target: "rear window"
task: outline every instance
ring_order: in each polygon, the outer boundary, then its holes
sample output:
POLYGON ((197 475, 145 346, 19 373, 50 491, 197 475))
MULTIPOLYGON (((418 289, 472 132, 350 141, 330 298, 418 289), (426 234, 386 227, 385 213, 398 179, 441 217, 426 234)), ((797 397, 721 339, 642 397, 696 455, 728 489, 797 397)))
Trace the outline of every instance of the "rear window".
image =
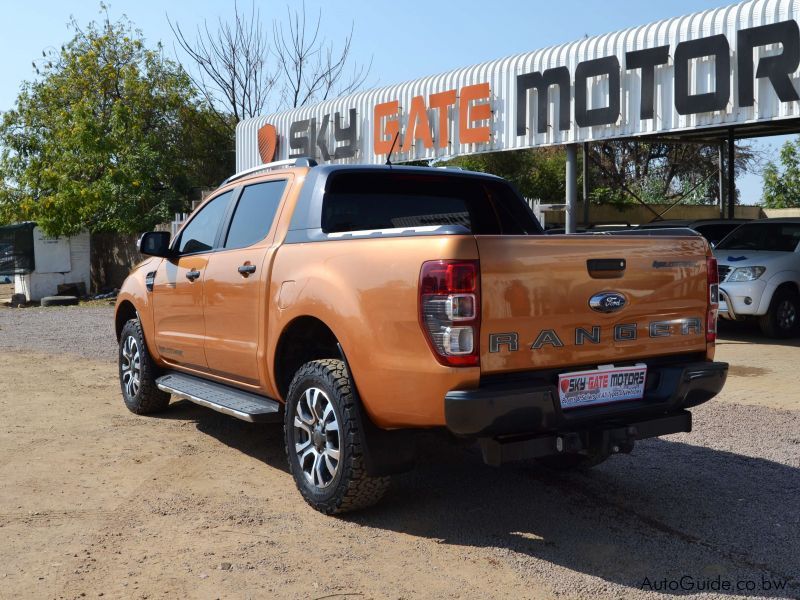
POLYGON ((729 224, 722 224, 704 225, 696 226, 694 229, 700 233, 710 242, 717 244, 727 235, 732 231, 739 227, 741 223, 733 223, 729 224))
POLYGON ((323 202, 322 213, 322 228, 325 233, 448 225, 461 225, 474 235, 518 235, 541 233, 541 228, 530 211, 509 185, 504 182, 478 178, 449 175, 413 173, 384 173, 347 172, 331 176, 323 202))
POLYGON ((734 250, 750 250, 794 252, 800 242, 800 224, 775 222, 771 223, 754 223, 741 225, 721 241, 717 249, 734 250))

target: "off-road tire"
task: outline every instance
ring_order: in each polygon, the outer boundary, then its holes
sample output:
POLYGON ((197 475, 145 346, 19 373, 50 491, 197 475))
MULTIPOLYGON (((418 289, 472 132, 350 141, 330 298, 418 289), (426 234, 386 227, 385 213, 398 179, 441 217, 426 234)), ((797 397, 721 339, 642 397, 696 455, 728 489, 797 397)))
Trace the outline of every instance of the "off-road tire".
POLYGON ((131 319, 124 325, 120 337, 118 356, 118 367, 120 383, 123 399, 127 408, 133 413, 141 415, 159 412, 167 408, 171 395, 158 389, 155 381, 159 375, 158 370, 149 354, 139 319, 131 319), (125 356, 126 348, 130 354, 129 337, 135 344, 138 355, 138 387, 133 391, 126 383, 124 378, 126 367, 130 362, 125 356))
POLYGON ((759 326, 763 334, 771 338, 789 338, 798 336, 800 332, 800 295, 794 290, 787 288, 779 288, 773 295, 768 312, 759 318, 759 326), (786 311, 791 311, 788 315, 786 311))
POLYGON ((549 469, 561 471, 568 471, 573 470, 577 471, 590 469, 606 461, 612 455, 609 453, 595 451, 584 454, 574 453, 570 453, 547 456, 536 459, 537 464, 549 469))
POLYGON ((376 477, 368 475, 365 468, 364 449, 364 438, 361 411, 352 389, 343 360, 324 359, 307 362, 295 374, 287 395, 284 432, 286 452, 290 471, 301 494, 307 503, 316 510, 328 515, 339 514, 365 508, 379 502, 390 484, 390 477, 376 477), (295 444, 298 437, 296 433, 295 418, 298 414, 298 405, 307 391, 314 388, 321 390, 332 407, 339 427, 338 432, 339 459, 335 475, 325 487, 318 486, 309 481, 301 466, 295 444))

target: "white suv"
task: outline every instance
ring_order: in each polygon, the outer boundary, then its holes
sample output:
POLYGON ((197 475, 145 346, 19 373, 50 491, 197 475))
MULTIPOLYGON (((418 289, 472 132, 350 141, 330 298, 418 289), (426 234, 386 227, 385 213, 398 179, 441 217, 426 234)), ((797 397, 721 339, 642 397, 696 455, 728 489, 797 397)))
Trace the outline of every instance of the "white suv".
POLYGON ((719 266, 720 288, 720 317, 732 320, 739 320, 749 316, 758 317, 762 332, 771 337, 794 337, 800 332, 800 229, 800 218, 782 218, 753 221, 742 225, 725 237, 714 250, 719 266))

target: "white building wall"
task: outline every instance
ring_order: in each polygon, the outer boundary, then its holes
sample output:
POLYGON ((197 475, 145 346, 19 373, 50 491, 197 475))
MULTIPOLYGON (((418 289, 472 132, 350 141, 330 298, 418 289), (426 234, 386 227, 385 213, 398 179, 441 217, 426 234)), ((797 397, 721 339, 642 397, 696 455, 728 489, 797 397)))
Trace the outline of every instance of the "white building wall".
POLYGON ((41 231, 38 227, 34 229, 34 256, 36 264, 36 271, 27 275, 15 275, 15 293, 24 294, 28 301, 39 301, 43 297, 57 294, 58 285, 62 284, 83 282, 88 292, 90 285, 90 235, 88 231, 69 238, 59 238, 56 244, 51 244, 61 252, 67 252, 68 256, 53 256, 47 245, 42 243, 41 231), (55 268, 69 268, 66 272, 39 272, 41 262, 42 271, 49 271, 52 265, 62 265, 55 268))

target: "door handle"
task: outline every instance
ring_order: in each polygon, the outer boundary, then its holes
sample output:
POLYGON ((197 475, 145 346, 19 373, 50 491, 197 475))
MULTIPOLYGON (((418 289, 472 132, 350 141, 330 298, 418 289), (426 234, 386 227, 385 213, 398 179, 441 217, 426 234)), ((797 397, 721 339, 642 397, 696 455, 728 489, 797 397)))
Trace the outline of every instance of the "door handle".
POLYGON ((238 271, 243 277, 247 277, 251 274, 255 273, 256 269, 256 266, 251 264, 245 264, 238 267, 238 271))
POLYGON ((189 271, 187 271, 185 275, 188 280, 193 282, 195 280, 200 277, 201 273, 197 270, 193 269, 189 271))

